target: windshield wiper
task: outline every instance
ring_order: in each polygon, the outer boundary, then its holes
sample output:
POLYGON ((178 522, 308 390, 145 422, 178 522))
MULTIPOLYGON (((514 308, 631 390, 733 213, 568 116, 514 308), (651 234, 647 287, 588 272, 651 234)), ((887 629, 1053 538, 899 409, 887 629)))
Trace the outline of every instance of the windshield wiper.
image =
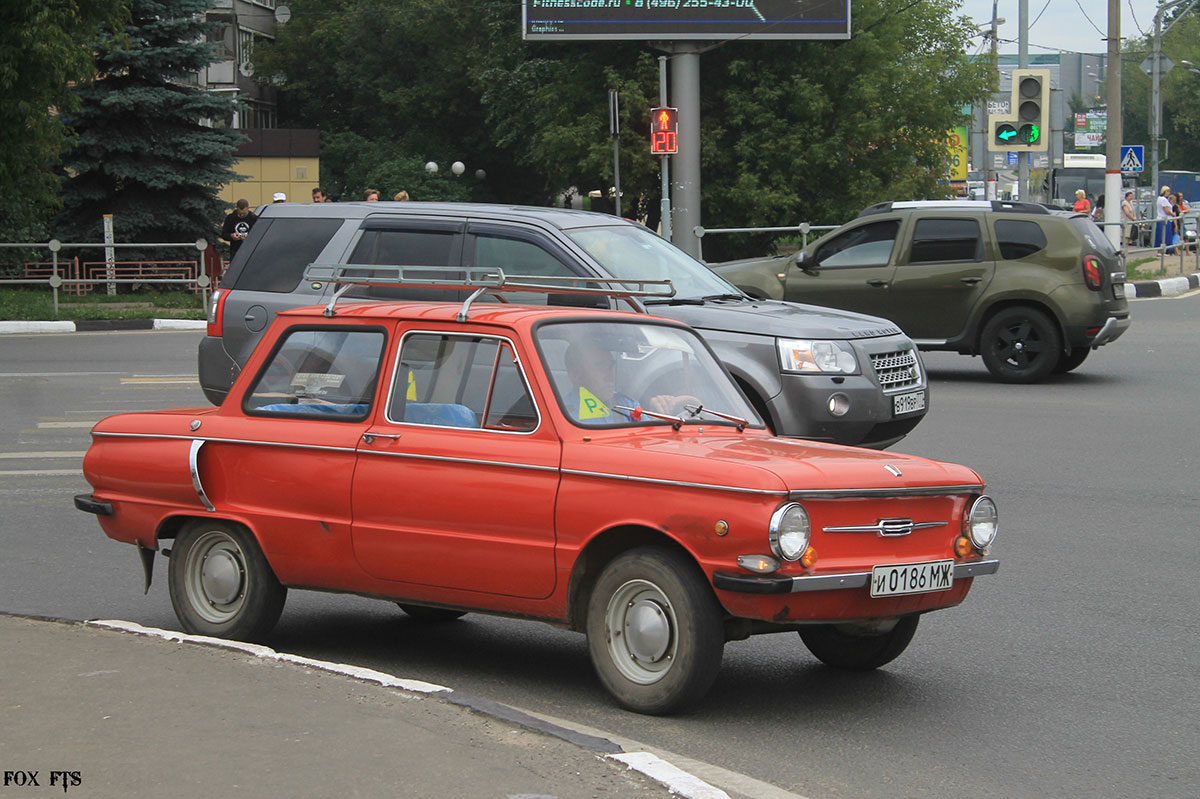
POLYGON ((705 298, 679 297, 674 297, 667 299, 644 299, 643 304, 648 305, 695 305, 700 306, 705 304, 705 298))
POLYGON ((628 413, 632 421, 640 421, 643 416, 647 416, 672 423, 672 427, 677 431, 681 428, 684 420, 680 417, 648 410, 641 407, 633 407, 618 405, 614 405, 613 408, 620 411, 628 413))
POLYGON ((707 295, 702 298, 704 301, 727 300, 741 300, 746 299, 746 295, 742 294, 727 293, 725 294, 707 295))
POLYGON ((743 432, 748 424, 748 421, 739 417, 705 408, 703 405, 685 405, 684 407, 691 417, 696 417, 702 413, 711 415, 720 419, 727 421, 732 422, 736 425, 738 432, 743 432))

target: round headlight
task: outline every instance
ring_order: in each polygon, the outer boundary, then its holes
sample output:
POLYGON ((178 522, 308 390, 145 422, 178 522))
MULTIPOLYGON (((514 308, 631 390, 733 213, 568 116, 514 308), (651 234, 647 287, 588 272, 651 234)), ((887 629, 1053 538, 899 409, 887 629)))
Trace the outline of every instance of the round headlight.
POLYGON ((771 519, 769 533, 770 545, 775 554, 788 561, 794 561, 801 558, 809 545, 811 530, 809 517, 805 509, 799 504, 791 503, 776 510, 771 519))
POLYGON ((998 511, 995 503, 989 496, 979 496, 973 504, 968 514, 967 525, 967 533, 973 545, 980 551, 986 550, 994 541, 998 528, 998 511))

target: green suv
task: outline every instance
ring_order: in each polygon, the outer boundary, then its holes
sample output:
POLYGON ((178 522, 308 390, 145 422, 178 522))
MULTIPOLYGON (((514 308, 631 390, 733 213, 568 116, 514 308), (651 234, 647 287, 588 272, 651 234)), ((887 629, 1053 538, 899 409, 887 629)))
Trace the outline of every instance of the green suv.
POLYGON ((754 296, 789 300, 857 311, 893 320, 924 350, 944 350, 981 356, 990 372, 1003 382, 1028 383, 1077 368, 1093 349, 1117 339, 1130 325, 1123 258, 1088 216, 1032 203, 992 201, 881 202, 867 208, 855 219, 792 255, 711 265, 715 272, 754 296))

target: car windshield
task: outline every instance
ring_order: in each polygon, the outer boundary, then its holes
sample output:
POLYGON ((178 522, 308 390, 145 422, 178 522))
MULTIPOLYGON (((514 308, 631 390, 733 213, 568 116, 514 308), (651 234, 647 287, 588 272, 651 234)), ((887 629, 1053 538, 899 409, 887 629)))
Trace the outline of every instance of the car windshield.
POLYGON ((653 424, 692 423, 761 426, 761 421, 713 356, 692 330, 664 324, 608 321, 548 323, 537 327, 536 338, 542 360, 564 413, 579 426, 628 426, 653 424))
POLYGON ((566 230, 566 234, 598 262, 614 277, 627 279, 670 280, 675 289, 675 299, 694 300, 732 295, 741 297, 742 292, 681 250, 644 227, 632 224, 581 228, 566 230))

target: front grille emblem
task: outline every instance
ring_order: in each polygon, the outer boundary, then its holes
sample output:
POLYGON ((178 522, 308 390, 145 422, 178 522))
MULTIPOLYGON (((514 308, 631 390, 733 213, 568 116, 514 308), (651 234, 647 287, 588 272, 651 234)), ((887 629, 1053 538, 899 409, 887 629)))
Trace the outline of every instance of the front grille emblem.
POLYGON ((948 525, 947 521, 923 522, 915 522, 910 519, 881 519, 874 525, 854 525, 822 528, 825 533, 874 533, 880 537, 896 537, 907 536, 916 530, 933 528, 948 525))

